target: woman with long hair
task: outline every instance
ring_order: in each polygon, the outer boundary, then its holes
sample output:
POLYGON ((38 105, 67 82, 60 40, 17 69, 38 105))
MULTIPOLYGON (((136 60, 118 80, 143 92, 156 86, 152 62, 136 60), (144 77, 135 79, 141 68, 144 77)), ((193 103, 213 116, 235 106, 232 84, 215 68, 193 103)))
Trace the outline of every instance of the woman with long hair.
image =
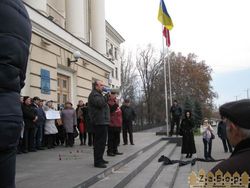
POLYGON ((186 154, 186 158, 191 158, 192 156, 192 154, 196 153, 196 149, 195 144, 193 131, 195 126, 192 118, 190 110, 185 112, 185 117, 182 121, 180 127, 180 133, 183 137, 182 138, 182 151, 181 149, 182 154, 186 154))

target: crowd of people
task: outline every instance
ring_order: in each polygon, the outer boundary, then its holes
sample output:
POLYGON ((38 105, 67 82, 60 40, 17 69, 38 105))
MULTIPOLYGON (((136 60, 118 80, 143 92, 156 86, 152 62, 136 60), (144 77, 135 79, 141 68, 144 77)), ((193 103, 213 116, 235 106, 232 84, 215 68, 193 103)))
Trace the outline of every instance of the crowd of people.
POLYGON ((19 154, 31 152, 35 152, 38 150, 50 149, 59 146, 73 147, 75 143, 75 139, 79 134, 80 145, 94 146, 94 163, 96 167, 105 167, 102 161, 108 162, 103 159, 103 154, 107 143, 107 156, 123 155, 124 154, 118 151, 118 147, 120 144, 120 133, 123 132, 123 144, 128 145, 128 133, 131 146, 134 145, 133 136, 133 122, 136 116, 135 112, 130 105, 130 100, 125 98, 124 103, 120 108, 117 98, 118 93, 114 92, 103 93, 104 84, 100 81, 98 81, 93 83, 93 90, 89 96, 89 100, 84 104, 83 100, 79 100, 76 110, 73 108, 73 104, 69 101, 65 103, 63 108, 58 109, 54 108, 52 100, 47 101, 41 100, 38 96, 31 98, 28 96, 21 97, 21 103, 23 115, 23 121, 21 135, 19 140, 19 144, 17 148, 17 153, 19 154), (48 114, 54 114, 53 118, 48 114))

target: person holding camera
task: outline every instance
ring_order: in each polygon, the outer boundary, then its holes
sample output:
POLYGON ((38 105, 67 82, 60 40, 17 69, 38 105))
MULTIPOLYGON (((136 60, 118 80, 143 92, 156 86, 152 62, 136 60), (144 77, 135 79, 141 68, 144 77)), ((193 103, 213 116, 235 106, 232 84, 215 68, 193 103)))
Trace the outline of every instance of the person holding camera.
POLYGON ((109 162, 103 159, 103 156, 105 149, 107 138, 107 130, 110 123, 110 112, 106 97, 104 97, 102 93, 104 89, 104 85, 102 81, 98 80, 93 83, 93 88, 88 98, 88 110, 90 118, 91 124, 93 125, 94 129, 95 136, 94 149, 94 166, 98 168, 104 168, 108 167, 105 165, 109 162))
POLYGON ((207 118, 204 118, 203 125, 201 125, 200 130, 200 132, 202 135, 204 147, 204 156, 206 160, 213 160, 212 155, 211 157, 212 147, 212 141, 214 138, 214 133, 213 133, 214 131, 207 118))

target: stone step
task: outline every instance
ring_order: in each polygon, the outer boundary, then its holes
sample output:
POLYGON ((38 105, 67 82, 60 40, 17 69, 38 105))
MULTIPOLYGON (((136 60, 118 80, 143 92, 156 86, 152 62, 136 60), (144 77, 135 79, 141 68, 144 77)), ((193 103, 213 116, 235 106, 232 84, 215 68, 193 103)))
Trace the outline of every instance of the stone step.
MULTIPOLYGON (((151 186, 154 188, 172 188, 176 178, 176 176, 178 172, 179 167, 178 164, 175 164, 171 165, 166 165, 163 169, 159 176, 156 180, 154 184, 151 186)), ((181 158, 181 149, 180 147, 176 147, 174 153, 173 151, 173 155, 169 158, 172 160, 180 160, 181 158)))
POLYGON ((117 170, 113 171, 113 174, 111 174, 105 178, 98 182, 92 186, 90 187, 97 188, 122 188, 124 187, 139 173, 160 153, 165 147, 168 143, 167 141, 161 141, 149 150, 143 153, 139 154, 138 155, 135 159, 126 164, 117 170))
MULTIPOLYGON (((189 187, 188 180, 188 178, 192 170, 192 168, 191 164, 186 165, 181 167, 180 166, 176 177, 173 187, 174 188, 185 188, 189 187)), ((190 160, 192 159, 187 159, 183 157, 182 158, 181 160, 185 161, 186 160, 190 160)), ((195 158, 195 157, 196 156, 192 157, 195 158)))
MULTIPOLYGON (((115 171, 116 171, 120 168, 136 158, 149 150, 153 147, 162 142, 162 138, 160 138, 155 141, 141 149, 133 153, 127 157, 118 162, 104 170, 102 172, 95 175, 86 180, 79 184, 73 187, 76 188, 84 188, 89 187, 93 185, 99 181, 106 178, 110 175, 115 171)), ((166 141, 163 142, 167 143, 166 141)))
POLYGON ((162 164, 164 163, 159 163, 158 160, 161 156, 162 155, 164 155, 168 157, 171 156, 174 151, 175 147, 176 149, 176 144, 168 144, 164 149, 164 150, 157 155, 148 166, 143 169, 140 173, 136 175, 126 187, 126 188, 130 188, 141 187, 150 188, 163 169, 165 166, 162 164))

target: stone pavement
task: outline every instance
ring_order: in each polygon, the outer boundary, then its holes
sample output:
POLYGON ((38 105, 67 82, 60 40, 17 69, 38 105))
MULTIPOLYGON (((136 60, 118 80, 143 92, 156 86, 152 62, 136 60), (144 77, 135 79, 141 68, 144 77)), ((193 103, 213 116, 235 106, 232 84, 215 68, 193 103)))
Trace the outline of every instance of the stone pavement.
MULTIPOLYGON (((17 162, 16 185, 17 188, 69 188, 78 185, 92 177, 102 173, 104 169, 93 168, 93 148, 88 146, 79 146, 78 138, 76 145, 72 148, 58 147, 55 149, 46 150, 33 153, 23 154, 17 156, 17 162)), ((161 130, 163 128, 154 128, 154 129, 138 133, 134 133, 135 142, 135 146, 129 145, 123 146, 122 144, 119 148, 119 151, 124 153, 124 155, 113 157, 107 157, 105 152, 104 158, 109 161, 108 167, 113 166, 149 145, 160 139, 161 137, 155 135, 155 131, 161 130)), ((188 187, 188 177, 191 171, 198 172, 202 167, 206 172, 212 168, 216 163, 212 162, 197 162, 195 166, 187 165, 183 167, 178 167, 174 183, 172 187, 180 188, 188 187)), ((217 137, 213 141, 212 156, 216 159, 227 158, 231 155, 228 153, 224 153, 222 143, 220 139, 217 137)), ((203 147, 202 138, 199 136, 195 137, 197 153, 194 157, 203 158, 203 147)), ((163 172, 161 176, 165 179, 171 179, 169 173, 165 173, 163 172)), ((156 184, 152 187, 162 187, 156 184)), ((184 154, 181 159, 186 160, 184 154)), ((175 153, 180 156, 180 151, 175 153)), ((173 159, 177 158, 178 156, 173 157, 173 159)), ((144 172, 142 171, 142 177, 144 172)))
MULTIPOLYGON (((173 187, 176 188, 185 188, 189 187, 188 184, 188 176, 190 175, 191 171, 195 171, 193 172, 198 173, 200 169, 204 169, 207 172, 213 168, 218 162, 196 162, 196 164, 194 166, 188 165, 181 167, 178 169, 178 173, 173 187)), ((229 157, 230 155, 230 153, 225 153, 223 147, 222 143, 219 137, 216 135, 215 139, 213 140, 212 149, 212 157, 215 159, 225 159, 229 157)), ((200 158, 204 158, 204 155, 202 137, 200 136, 196 136, 195 138, 195 142, 196 146, 197 154, 192 157, 194 158, 196 157, 200 158)), ((185 157, 185 155, 183 155, 181 159, 186 160, 185 157)))
MULTIPOLYGON (((77 142, 74 148, 58 147, 55 149, 45 150, 26 154, 22 154, 17 156, 16 179, 16 187, 19 188, 68 188, 73 187, 79 184, 93 176, 103 171, 103 169, 93 168, 93 148, 88 146, 79 146, 79 142, 77 142)), ((104 159, 109 161, 108 167, 109 166, 113 165, 139 150, 152 143, 159 139, 161 137, 156 136, 154 132, 150 132, 146 133, 134 133, 134 140, 135 144, 134 146, 130 145, 122 146, 124 145, 119 146, 119 151, 125 153, 120 156, 111 157, 107 157, 106 152, 104 158, 104 159)), ((122 144, 122 138, 120 143, 122 144)))
MULTIPOLYGON (((216 135, 216 137, 213 141, 212 146, 212 154, 211 154, 214 159, 226 159, 229 157, 231 153, 225 153, 224 151, 222 142, 220 138, 216 135)), ((219 162, 197 162, 197 164, 193 167, 196 167, 192 170, 197 171, 202 168, 203 169, 207 172, 208 171, 219 162)), ((197 152, 197 157, 200 158, 204 158, 203 143, 202 138, 201 136, 197 136, 196 138, 195 136, 195 140, 197 152)))

